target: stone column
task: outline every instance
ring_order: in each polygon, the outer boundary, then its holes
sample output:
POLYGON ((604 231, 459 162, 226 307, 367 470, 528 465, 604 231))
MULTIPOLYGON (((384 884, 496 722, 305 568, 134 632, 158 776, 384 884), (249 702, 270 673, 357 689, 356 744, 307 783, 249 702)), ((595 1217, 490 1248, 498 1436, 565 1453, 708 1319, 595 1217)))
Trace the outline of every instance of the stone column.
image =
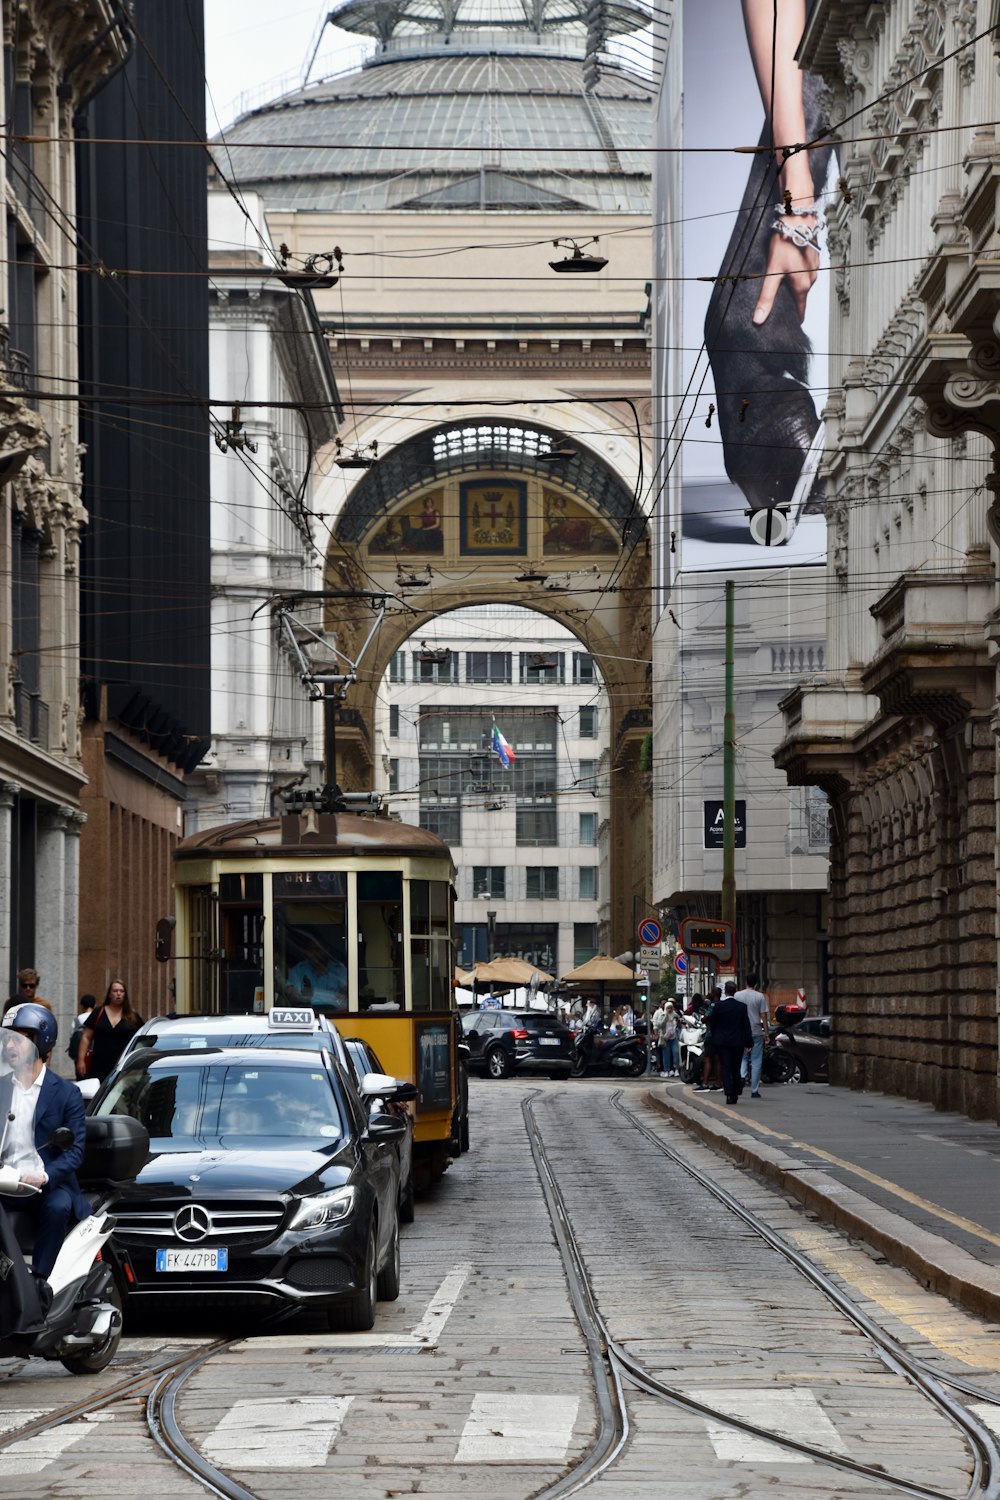
POLYGON ((75 1017, 79 995, 79 976, 78 971, 79 943, 80 879, 80 834, 87 815, 74 809, 67 820, 65 842, 65 914, 64 937, 64 992, 65 1014, 59 1013, 60 1036, 63 1040, 62 1052, 69 1070, 72 1065, 66 1055, 64 1045, 75 1017))
POLYGON ((0 786, 0 984, 4 998, 14 990, 11 981, 12 946, 13 938, 11 931, 12 897, 11 883, 12 855, 12 812, 15 801, 21 789, 17 782, 1 781, 0 786))
POLYGON ((67 890, 67 830, 76 810, 69 805, 49 805, 40 809, 36 864, 36 925, 35 964, 41 975, 40 992, 50 1003, 59 1024, 60 1036, 65 1036, 66 1028, 75 1012, 75 992, 67 988, 67 977, 70 973, 75 991, 77 927, 77 892, 67 890))

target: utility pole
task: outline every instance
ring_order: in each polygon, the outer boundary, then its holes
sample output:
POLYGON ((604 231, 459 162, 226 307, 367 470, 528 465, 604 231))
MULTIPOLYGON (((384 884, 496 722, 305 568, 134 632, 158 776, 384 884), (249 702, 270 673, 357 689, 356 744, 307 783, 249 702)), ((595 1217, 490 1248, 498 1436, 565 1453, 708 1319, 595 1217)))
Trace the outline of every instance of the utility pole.
POLYGON ((725 691, 723 769, 723 869, 721 895, 721 917, 723 922, 735 926, 736 904, 735 879, 735 748, 734 657, 735 621, 734 600, 734 581, 728 580, 725 585, 725 691))

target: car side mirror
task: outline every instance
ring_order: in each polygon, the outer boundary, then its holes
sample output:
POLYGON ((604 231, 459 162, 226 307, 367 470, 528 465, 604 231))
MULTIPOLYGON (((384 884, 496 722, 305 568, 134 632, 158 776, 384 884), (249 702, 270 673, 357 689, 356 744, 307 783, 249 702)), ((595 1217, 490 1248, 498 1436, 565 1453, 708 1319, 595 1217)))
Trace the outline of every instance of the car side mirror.
POLYGON ((407 1127, 405 1121, 398 1116, 378 1113, 371 1116, 369 1120, 366 1133, 370 1139, 379 1142, 387 1142, 399 1140, 405 1135, 407 1127))

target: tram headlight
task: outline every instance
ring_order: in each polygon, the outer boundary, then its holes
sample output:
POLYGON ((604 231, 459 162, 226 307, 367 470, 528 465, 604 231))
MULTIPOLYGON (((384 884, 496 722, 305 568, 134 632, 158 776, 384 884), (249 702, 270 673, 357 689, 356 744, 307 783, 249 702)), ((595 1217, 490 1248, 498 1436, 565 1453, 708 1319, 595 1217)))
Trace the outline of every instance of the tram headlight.
POLYGON ((333 1191, 304 1198, 299 1202, 289 1225, 289 1229, 303 1229, 316 1228, 339 1222, 349 1217, 355 1202, 356 1191, 354 1187, 346 1186, 333 1191))

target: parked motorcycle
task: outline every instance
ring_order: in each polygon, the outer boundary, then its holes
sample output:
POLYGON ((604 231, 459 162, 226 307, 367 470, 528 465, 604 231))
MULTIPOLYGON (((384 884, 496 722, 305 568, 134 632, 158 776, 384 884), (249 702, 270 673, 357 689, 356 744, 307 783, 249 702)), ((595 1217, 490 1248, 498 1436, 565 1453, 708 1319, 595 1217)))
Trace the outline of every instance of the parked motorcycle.
POLYGON ((571 1077, 583 1077, 586 1073, 623 1074, 630 1076, 639 1076, 646 1071, 647 1050, 645 1039, 634 1034, 605 1032, 599 1027, 588 1027, 577 1036, 571 1070, 571 1077))
POLYGON ((705 1038, 705 1026, 700 1017, 695 1015, 689 1016, 685 1015, 681 1019, 679 1036, 680 1076, 685 1084, 699 1083, 702 1074, 705 1038))
MULTIPOLYGON (((124 1181, 134 1177, 149 1157, 149 1138, 146 1129, 133 1118, 120 1116, 87 1120, 87 1143, 79 1180, 94 1212, 68 1230, 52 1270, 46 1280, 32 1275, 25 1258, 28 1225, 16 1202, 35 1190, 22 1183, 19 1168, 0 1165, 0 1255, 7 1267, 0 1282, 0 1357, 34 1357, 61 1362, 71 1374, 92 1374, 103 1370, 115 1356, 122 1333, 122 1308, 128 1285, 127 1258, 117 1251, 111 1238, 116 1221, 107 1211, 108 1195, 124 1181)), ((61 1151, 72 1145, 73 1132, 61 1126, 45 1145, 61 1151)))

